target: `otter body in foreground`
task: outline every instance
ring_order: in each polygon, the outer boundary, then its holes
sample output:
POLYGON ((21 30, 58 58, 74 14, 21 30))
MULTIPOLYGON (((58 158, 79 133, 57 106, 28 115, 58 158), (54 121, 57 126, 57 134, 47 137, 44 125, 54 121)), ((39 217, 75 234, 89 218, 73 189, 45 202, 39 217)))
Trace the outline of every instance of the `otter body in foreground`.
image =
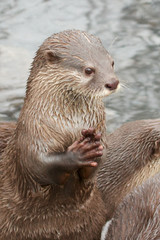
POLYGON ((108 228, 105 235, 101 240, 124 240, 128 239, 133 240, 156 240, 160 239, 160 174, 157 175, 149 179, 144 183, 126 196, 115 212, 112 219, 108 224, 108 228))
POLYGON ((107 147, 104 153, 106 160, 100 168, 98 174, 98 187, 102 193, 103 197, 106 207, 108 220, 111 219, 114 212, 116 208, 125 196, 137 186, 142 184, 146 179, 153 176, 160 171, 160 119, 153 119, 149 120, 142 120, 126 123, 116 130, 111 134, 107 136, 107 147))
POLYGON ((106 144, 106 134, 104 109, 102 98, 115 90, 119 83, 114 73, 113 66, 113 61, 102 45, 99 39, 84 32, 76 31, 66 31, 53 35, 45 41, 37 52, 27 84, 26 97, 19 118, 15 127, 8 124, 3 124, 0 138, 1 148, 0 173, 0 240, 7 240, 50 240, 64 240, 69 239, 98 240, 106 217, 104 204, 101 198, 101 194, 97 188, 95 172, 100 162, 102 155, 102 149, 106 144), (8 126, 8 131, 5 126, 8 126))

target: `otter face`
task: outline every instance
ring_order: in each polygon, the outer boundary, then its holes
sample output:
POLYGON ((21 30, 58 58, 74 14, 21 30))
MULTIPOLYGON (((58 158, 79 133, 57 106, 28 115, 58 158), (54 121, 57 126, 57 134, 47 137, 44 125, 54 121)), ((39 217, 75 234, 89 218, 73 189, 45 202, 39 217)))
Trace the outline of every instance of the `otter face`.
POLYGON ((43 53, 46 60, 46 65, 54 77, 53 82, 55 82, 64 88, 85 96, 105 97, 116 90, 119 86, 119 82, 114 72, 114 62, 109 54, 103 46, 100 40, 92 35, 90 35, 85 32, 75 30, 71 31, 68 30, 57 34, 53 35, 44 42, 40 49, 43 53), (58 75, 55 73, 58 72, 58 75))

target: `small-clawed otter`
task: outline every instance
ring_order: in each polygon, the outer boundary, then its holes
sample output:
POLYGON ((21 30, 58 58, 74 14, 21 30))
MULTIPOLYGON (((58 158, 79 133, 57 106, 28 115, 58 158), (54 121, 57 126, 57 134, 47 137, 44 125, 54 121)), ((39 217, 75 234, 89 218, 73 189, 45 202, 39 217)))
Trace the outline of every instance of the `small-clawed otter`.
POLYGON ((143 120, 126 123, 116 130, 111 134, 107 136, 107 147, 104 153, 106 160, 100 167, 98 174, 98 187, 103 194, 103 199, 106 205, 107 215, 108 220, 111 218, 116 208, 123 198, 135 187, 139 185, 143 182, 149 177, 153 176, 160 171, 160 119, 156 119, 154 120, 143 120))
POLYGON ((105 222, 105 212, 104 204, 96 184, 95 172, 100 162, 102 154, 102 149, 106 144, 106 133, 104 107, 102 98, 115 91, 119 83, 114 73, 112 59, 101 43, 100 39, 81 31, 65 31, 51 36, 43 43, 37 52, 27 84, 25 101, 18 120, 16 124, 5 123, 1 128, 0 146, 1 150, 0 171, 0 240, 64 240, 68 239, 81 240, 99 240, 101 229, 105 222))
POLYGON ((160 174, 157 175, 149 179, 144 183, 138 187, 124 198, 124 199, 115 212, 112 219, 108 224, 108 229, 106 229, 106 232, 102 239, 103 240, 156 240, 160 239, 160 174))

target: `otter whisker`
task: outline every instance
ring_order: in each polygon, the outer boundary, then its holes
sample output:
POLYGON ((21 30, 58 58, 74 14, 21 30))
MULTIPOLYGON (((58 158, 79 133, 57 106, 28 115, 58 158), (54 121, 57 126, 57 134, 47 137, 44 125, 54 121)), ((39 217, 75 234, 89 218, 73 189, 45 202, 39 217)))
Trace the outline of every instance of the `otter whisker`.
POLYGON ((120 86, 120 87, 130 89, 128 88, 130 87, 125 84, 121 83, 120 86))
POLYGON ((108 48, 109 52, 112 47, 113 47, 114 43, 120 38, 117 36, 114 38, 113 39, 110 44, 108 48))

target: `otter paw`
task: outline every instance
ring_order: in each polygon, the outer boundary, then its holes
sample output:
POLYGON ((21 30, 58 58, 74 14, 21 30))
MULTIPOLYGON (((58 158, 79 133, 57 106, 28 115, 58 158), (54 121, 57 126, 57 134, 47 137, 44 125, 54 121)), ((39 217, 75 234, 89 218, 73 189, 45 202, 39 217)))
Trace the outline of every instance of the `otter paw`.
POLYGON ((96 133, 94 129, 90 129, 86 130, 83 130, 83 136, 80 140, 75 142, 68 148, 68 152, 71 152, 76 153, 79 155, 78 160, 79 167, 89 166, 93 166, 92 167, 99 165, 98 164, 95 160, 97 158, 102 156, 103 154, 103 147, 100 142, 101 137, 101 133, 97 134, 96 133))
POLYGON ((83 139, 88 137, 92 140, 90 141, 100 141, 101 139, 101 133, 99 132, 100 133, 96 133, 96 130, 94 128, 90 128, 88 129, 83 129, 81 133, 82 133, 83 137, 83 139))

